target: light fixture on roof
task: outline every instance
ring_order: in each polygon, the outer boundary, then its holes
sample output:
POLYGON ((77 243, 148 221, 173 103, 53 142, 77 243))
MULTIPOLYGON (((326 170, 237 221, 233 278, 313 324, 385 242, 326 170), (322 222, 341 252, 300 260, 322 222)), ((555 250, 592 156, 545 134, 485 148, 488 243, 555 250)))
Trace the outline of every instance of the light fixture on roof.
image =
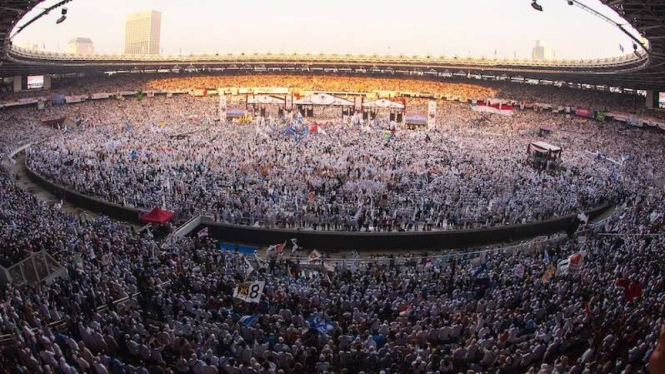
POLYGON ((532 8, 538 11, 543 11, 543 7, 539 4, 538 4, 537 0, 533 0, 531 4, 532 8))
POLYGON ((62 8, 61 13, 61 17, 57 19, 56 24, 59 24, 65 21, 66 19, 67 12, 67 8, 62 8))

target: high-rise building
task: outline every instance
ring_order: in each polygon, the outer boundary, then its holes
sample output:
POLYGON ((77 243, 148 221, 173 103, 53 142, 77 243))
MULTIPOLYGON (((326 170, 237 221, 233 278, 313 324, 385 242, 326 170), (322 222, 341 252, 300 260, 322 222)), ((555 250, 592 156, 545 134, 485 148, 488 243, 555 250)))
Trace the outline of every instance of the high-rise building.
POLYGON ((89 38, 78 37, 70 40, 67 45, 66 53, 75 54, 94 54, 94 48, 92 40, 89 38))
POLYGON ((555 53, 554 49, 544 44, 539 40, 536 40, 534 48, 532 50, 532 59, 537 60, 551 60, 555 59, 555 53))
POLYGON ((161 12, 151 10, 145 11, 127 15, 125 38, 125 54, 159 54, 160 46, 161 12))

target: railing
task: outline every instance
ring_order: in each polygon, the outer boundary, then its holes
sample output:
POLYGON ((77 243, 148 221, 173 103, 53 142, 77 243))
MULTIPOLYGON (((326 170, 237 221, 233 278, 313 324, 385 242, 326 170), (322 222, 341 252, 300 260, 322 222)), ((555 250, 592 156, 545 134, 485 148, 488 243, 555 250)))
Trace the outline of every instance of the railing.
POLYGON ((262 53, 163 55, 92 54, 72 54, 30 50, 13 46, 9 53, 16 57, 48 61, 93 62, 104 62, 117 63, 122 62, 189 63, 207 62, 234 63, 277 62, 310 63, 344 63, 391 64, 447 65, 466 65, 490 67, 498 66, 546 68, 595 68, 624 67, 645 62, 649 56, 643 52, 637 52, 616 57, 593 59, 546 60, 508 59, 464 57, 432 56, 410 56, 335 54, 262 53))

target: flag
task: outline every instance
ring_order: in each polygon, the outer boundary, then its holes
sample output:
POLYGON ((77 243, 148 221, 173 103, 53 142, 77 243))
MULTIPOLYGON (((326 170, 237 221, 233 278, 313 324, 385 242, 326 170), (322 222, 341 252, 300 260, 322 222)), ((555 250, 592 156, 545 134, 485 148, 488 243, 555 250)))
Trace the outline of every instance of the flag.
POLYGON ((411 304, 404 304, 399 307, 399 315, 402 316, 407 315, 411 312, 413 305, 411 304))
POLYGON ((589 223, 588 222, 589 217, 583 212, 582 212, 578 214, 577 217, 579 220, 585 223, 589 223))
POLYGON ((624 48, 621 43, 620 45, 619 43, 619 48, 622 53, 624 52, 624 48))
POLYGON ((601 111, 596 110, 594 113, 594 119, 598 121, 604 121, 605 119, 605 113, 601 111))
POLYGON ((259 315, 257 314, 253 314, 255 315, 246 315, 240 318, 238 322, 239 325, 245 327, 250 327, 254 325, 258 320, 259 319, 259 315))
POLYGON ((257 255, 256 253, 255 255, 255 259, 260 269, 264 269, 268 268, 268 263, 257 255))
POLYGON ((244 282, 237 285, 234 291, 233 297, 249 303, 257 303, 260 301, 265 285, 265 281, 256 281, 254 282, 244 282))
POLYGON ((273 251, 278 254, 281 254, 283 251, 286 245, 286 240, 285 242, 278 244, 270 245, 266 250, 268 253, 273 251))
POLYGON ((557 269, 556 273, 562 275, 567 275, 569 271, 569 266, 570 264, 568 259, 560 261, 557 265, 557 269))
POLYGON ((585 252, 581 251, 583 252, 578 252, 570 256, 565 260, 560 261, 557 265, 557 273, 564 275, 570 272, 577 272, 581 270, 584 264, 585 252))
POLYGON ((245 272, 246 272, 246 277, 248 277, 255 269, 247 258, 248 257, 243 256, 245 272))
POLYGON ((308 259, 310 262, 314 262, 318 260, 322 257, 321 253, 316 250, 314 250, 309 254, 308 259))
POLYGON ((556 268, 552 265, 549 265, 547 269, 541 279, 544 282, 549 282, 550 279, 554 276, 556 272, 556 268))
POLYGON ((143 92, 141 91, 143 90, 139 90, 136 95, 138 101, 139 101, 143 100, 144 96, 143 92))
POLYGON ((198 238, 208 237, 206 236, 210 235, 208 233, 208 227, 206 227, 202 229, 197 233, 198 238))
POLYGON ((549 252, 546 250, 545 249, 544 256, 544 262, 549 264, 551 262, 551 258, 549 252))
POLYGON ((296 253, 299 249, 300 248, 298 244, 297 245, 297 240, 296 238, 292 238, 291 241, 293 245, 292 252, 292 253, 296 253))
POLYGON ((572 255, 568 257, 569 265, 569 271, 573 271, 575 272, 579 271, 583 267, 585 254, 584 252, 579 252, 572 255))
POLYGON ((514 275, 518 277, 519 278, 523 278, 525 273, 525 269, 524 265, 520 264, 519 264, 515 267, 514 271, 514 275))
POLYGON ((322 334, 326 334, 332 331, 336 328, 335 323, 331 321, 324 317, 323 313, 315 313, 307 320, 309 328, 317 331, 322 334))

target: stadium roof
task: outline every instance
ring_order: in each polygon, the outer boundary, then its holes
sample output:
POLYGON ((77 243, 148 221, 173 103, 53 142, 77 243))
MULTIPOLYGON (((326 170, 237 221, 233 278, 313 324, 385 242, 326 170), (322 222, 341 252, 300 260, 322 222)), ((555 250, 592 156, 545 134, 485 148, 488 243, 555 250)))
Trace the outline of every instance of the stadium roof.
POLYGON ((420 74, 451 72, 456 75, 519 77, 626 88, 665 90, 665 0, 602 0, 605 4, 617 12, 649 41, 649 52, 645 53, 637 49, 634 54, 610 59, 546 61, 425 56, 398 56, 317 54, 214 54, 167 56, 143 55, 73 55, 23 50, 12 46, 9 35, 24 14, 45 0, 7 0, 0 7, 0 29, 5 41, 0 48, 0 76, 52 73, 100 72, 107 71, 138 71, 168 69, 213 69, 230 71, 241 70, 245 73, 271 71, 306 71, 390 74, 408 71, 420 74))

